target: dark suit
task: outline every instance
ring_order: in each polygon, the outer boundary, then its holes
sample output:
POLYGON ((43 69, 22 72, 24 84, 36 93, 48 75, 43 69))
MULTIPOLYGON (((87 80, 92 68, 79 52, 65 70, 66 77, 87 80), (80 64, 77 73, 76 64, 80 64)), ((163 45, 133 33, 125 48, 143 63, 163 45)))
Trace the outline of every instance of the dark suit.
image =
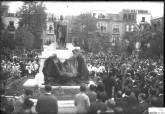
POLYGON ((90 106, 88 114, 97 114, 97 111, 100 110, 101 112, 105 112, 107 109, 105 103, 101 101, 96 101, 92 104, 90 105, 92 106, 90 106))
POLYGON ((163 103, 164 99, 164 95, 162 94, 163 95, 159 95, 158 98, 158 106, 160 107, 164 107, 164 101, 163 103))
POLYGON ((125 110, 123 111, 126 112, 128 105, 122 98, 117 98, 115 99, 116 105, 117 106, 121 107, 125 110))
POLYGON ((48 94, 43 94, 45 95, 41 95, 38 99, 36 106, 36 112, 38 112, 38 114, 57 114, 58 112, 58 108, 57 99, 54 95, 48 94))
POLYGON ((143 103, 139 103, 139 107, 140 111, 141 114, 149 107, 149 104, 145 102, 141 102, 143 103))
POLYGON ((111 98, 112 96, 112 87, 115 86, 115 77, 114 79, 111 75, 111 77, 107 77, 103 79, 103 81, 105 88, 106 93, 108 98, 111 98))
POLYGON ((141 114, 140 111, 140 109, 138 105, 131 105, 133 106, 129 106, 127 109, 127 113, 125 114, 141 114))

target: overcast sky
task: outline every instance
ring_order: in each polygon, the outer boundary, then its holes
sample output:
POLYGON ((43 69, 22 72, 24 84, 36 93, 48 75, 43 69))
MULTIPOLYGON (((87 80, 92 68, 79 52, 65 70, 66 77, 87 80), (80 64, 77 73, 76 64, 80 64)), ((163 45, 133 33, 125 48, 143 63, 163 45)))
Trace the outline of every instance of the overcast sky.
MULTIPOLYGON (((115 2, 109 1, 111 2, 44 2, 44 5, 45 3, 47 9, 46 12, 55 14, 56 15, 65 15, 63 16, 70 15, 77 15, 83 12, 93 11, 95 10, 100 11, 104 11, 108 13, 118 13, 124 9, 134 9, 149 10, 151 13, 152 17, 160 17, 164 16, 164 3, 162 2, 142 2, 144 1, 136 2, 115 2)), ((23 3, 19 1, 20 2, 16 2, 17 1, 13 2, 8 2, 9 7, 9 11, 13 13, 17 11, 19 7, 21 7, 23 3)))

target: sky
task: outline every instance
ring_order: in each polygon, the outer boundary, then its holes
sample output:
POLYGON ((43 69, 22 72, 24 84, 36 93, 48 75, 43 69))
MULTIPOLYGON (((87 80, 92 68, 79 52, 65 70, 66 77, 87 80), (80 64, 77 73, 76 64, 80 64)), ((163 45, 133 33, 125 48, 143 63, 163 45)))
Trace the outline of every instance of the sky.
MULTIPOLYGON (((70 1, 62 2, 49 2, 45 1, 44 3, 47 9, 46 12, 48 13, 52 13, 56 15, 64 15, 62 16, 71 15, 78 15, 85 12, 98 11, 103 11, 109 13, 118 13, 123 10, 121 9, 126 9, 149 10, 151 13, 152 17, 160 17, 164 16, 164 3, 162 2, 146 2, 142 1, 138 2, 125 2, 127 1, 119 2, 115 2, 109 1, 111 2, 106 1, 102 2, 68 2, 70 1)), ((10 2, 6 3, 9 5, 9 12, 14 13, 22 6, 23 2, 19 1, 14 1, 16 2, 10 2)))

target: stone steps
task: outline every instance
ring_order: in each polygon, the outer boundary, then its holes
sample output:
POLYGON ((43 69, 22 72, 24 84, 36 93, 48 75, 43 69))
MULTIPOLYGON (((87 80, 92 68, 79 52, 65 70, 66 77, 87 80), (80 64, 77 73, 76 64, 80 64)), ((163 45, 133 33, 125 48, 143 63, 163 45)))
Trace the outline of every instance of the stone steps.
MULTIPOLYGON (((58 100, 58 114, 75 114, 75 111, 74 100, 58 100)), ((34 106, 32 108, 32 112, 35 113, 36 113, 35 109, 37 101, 37 99, 29 99, 32 100, 34 102, 34 106)), ((16 96, 5 96, 10 99, 15 98, 19 98, 16 96)))

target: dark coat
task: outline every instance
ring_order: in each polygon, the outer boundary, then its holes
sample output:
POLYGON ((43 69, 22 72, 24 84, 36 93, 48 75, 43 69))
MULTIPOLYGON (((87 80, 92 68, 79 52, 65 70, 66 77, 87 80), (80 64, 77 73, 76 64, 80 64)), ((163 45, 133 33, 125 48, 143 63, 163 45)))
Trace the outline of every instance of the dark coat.
POLYGON ((97 111, 100 110, 101 112, 105 112, 107 109, 105 103, 101 101, 96 101, 92 104, 91 105, 89 109, 89 112, 87 113, 92 114, 97 114, 97 111))
POLYGON ((106 93, 108 98, 111 98, 112 96, 112 87, 115 86, 115 79, 111 76, 112 77, 107 77, 103 79, 103 81, 105 88, 106 93))
POLYGON ((128 106, 128 104, 121 98, 117 98, 116 100, 115 98, 116 106, 122 107, 126 113, 126 110, 128 106))
POLYGON ((87 94, 89 98, 91 104, 96 101, 96 96, 97 96, 96 92, 92 91, 89 91, 87 94))
POLYGON ((139 103, 139 107, 140 111, 141 114, 146 110, 147 110, 147 109, 149 106, 149 104, 145 102, 141 103, 139 103))
POLYGON ((164 95, 159 95, 158 98, 158 106, 160 107, 164 107, 164 101, 163 103, 164 99, 164 95))
POLYGON ((42 113, 47 114, 48 113, 49 114, 54 113, 52 114, 57 114, 58 112, 58 108, 57 99, 54 95, 48 94, 43 94, 45 95, 41 95, 38 99, 36 106, 36 112, 38 112, 38 114, 44 114, 42 113))
POLYGON ((133 106, 129 106, 127 109, 127 113, 125 114, 141 114, 140 111, 140 109, 138 105, 131 105, 133 106))

